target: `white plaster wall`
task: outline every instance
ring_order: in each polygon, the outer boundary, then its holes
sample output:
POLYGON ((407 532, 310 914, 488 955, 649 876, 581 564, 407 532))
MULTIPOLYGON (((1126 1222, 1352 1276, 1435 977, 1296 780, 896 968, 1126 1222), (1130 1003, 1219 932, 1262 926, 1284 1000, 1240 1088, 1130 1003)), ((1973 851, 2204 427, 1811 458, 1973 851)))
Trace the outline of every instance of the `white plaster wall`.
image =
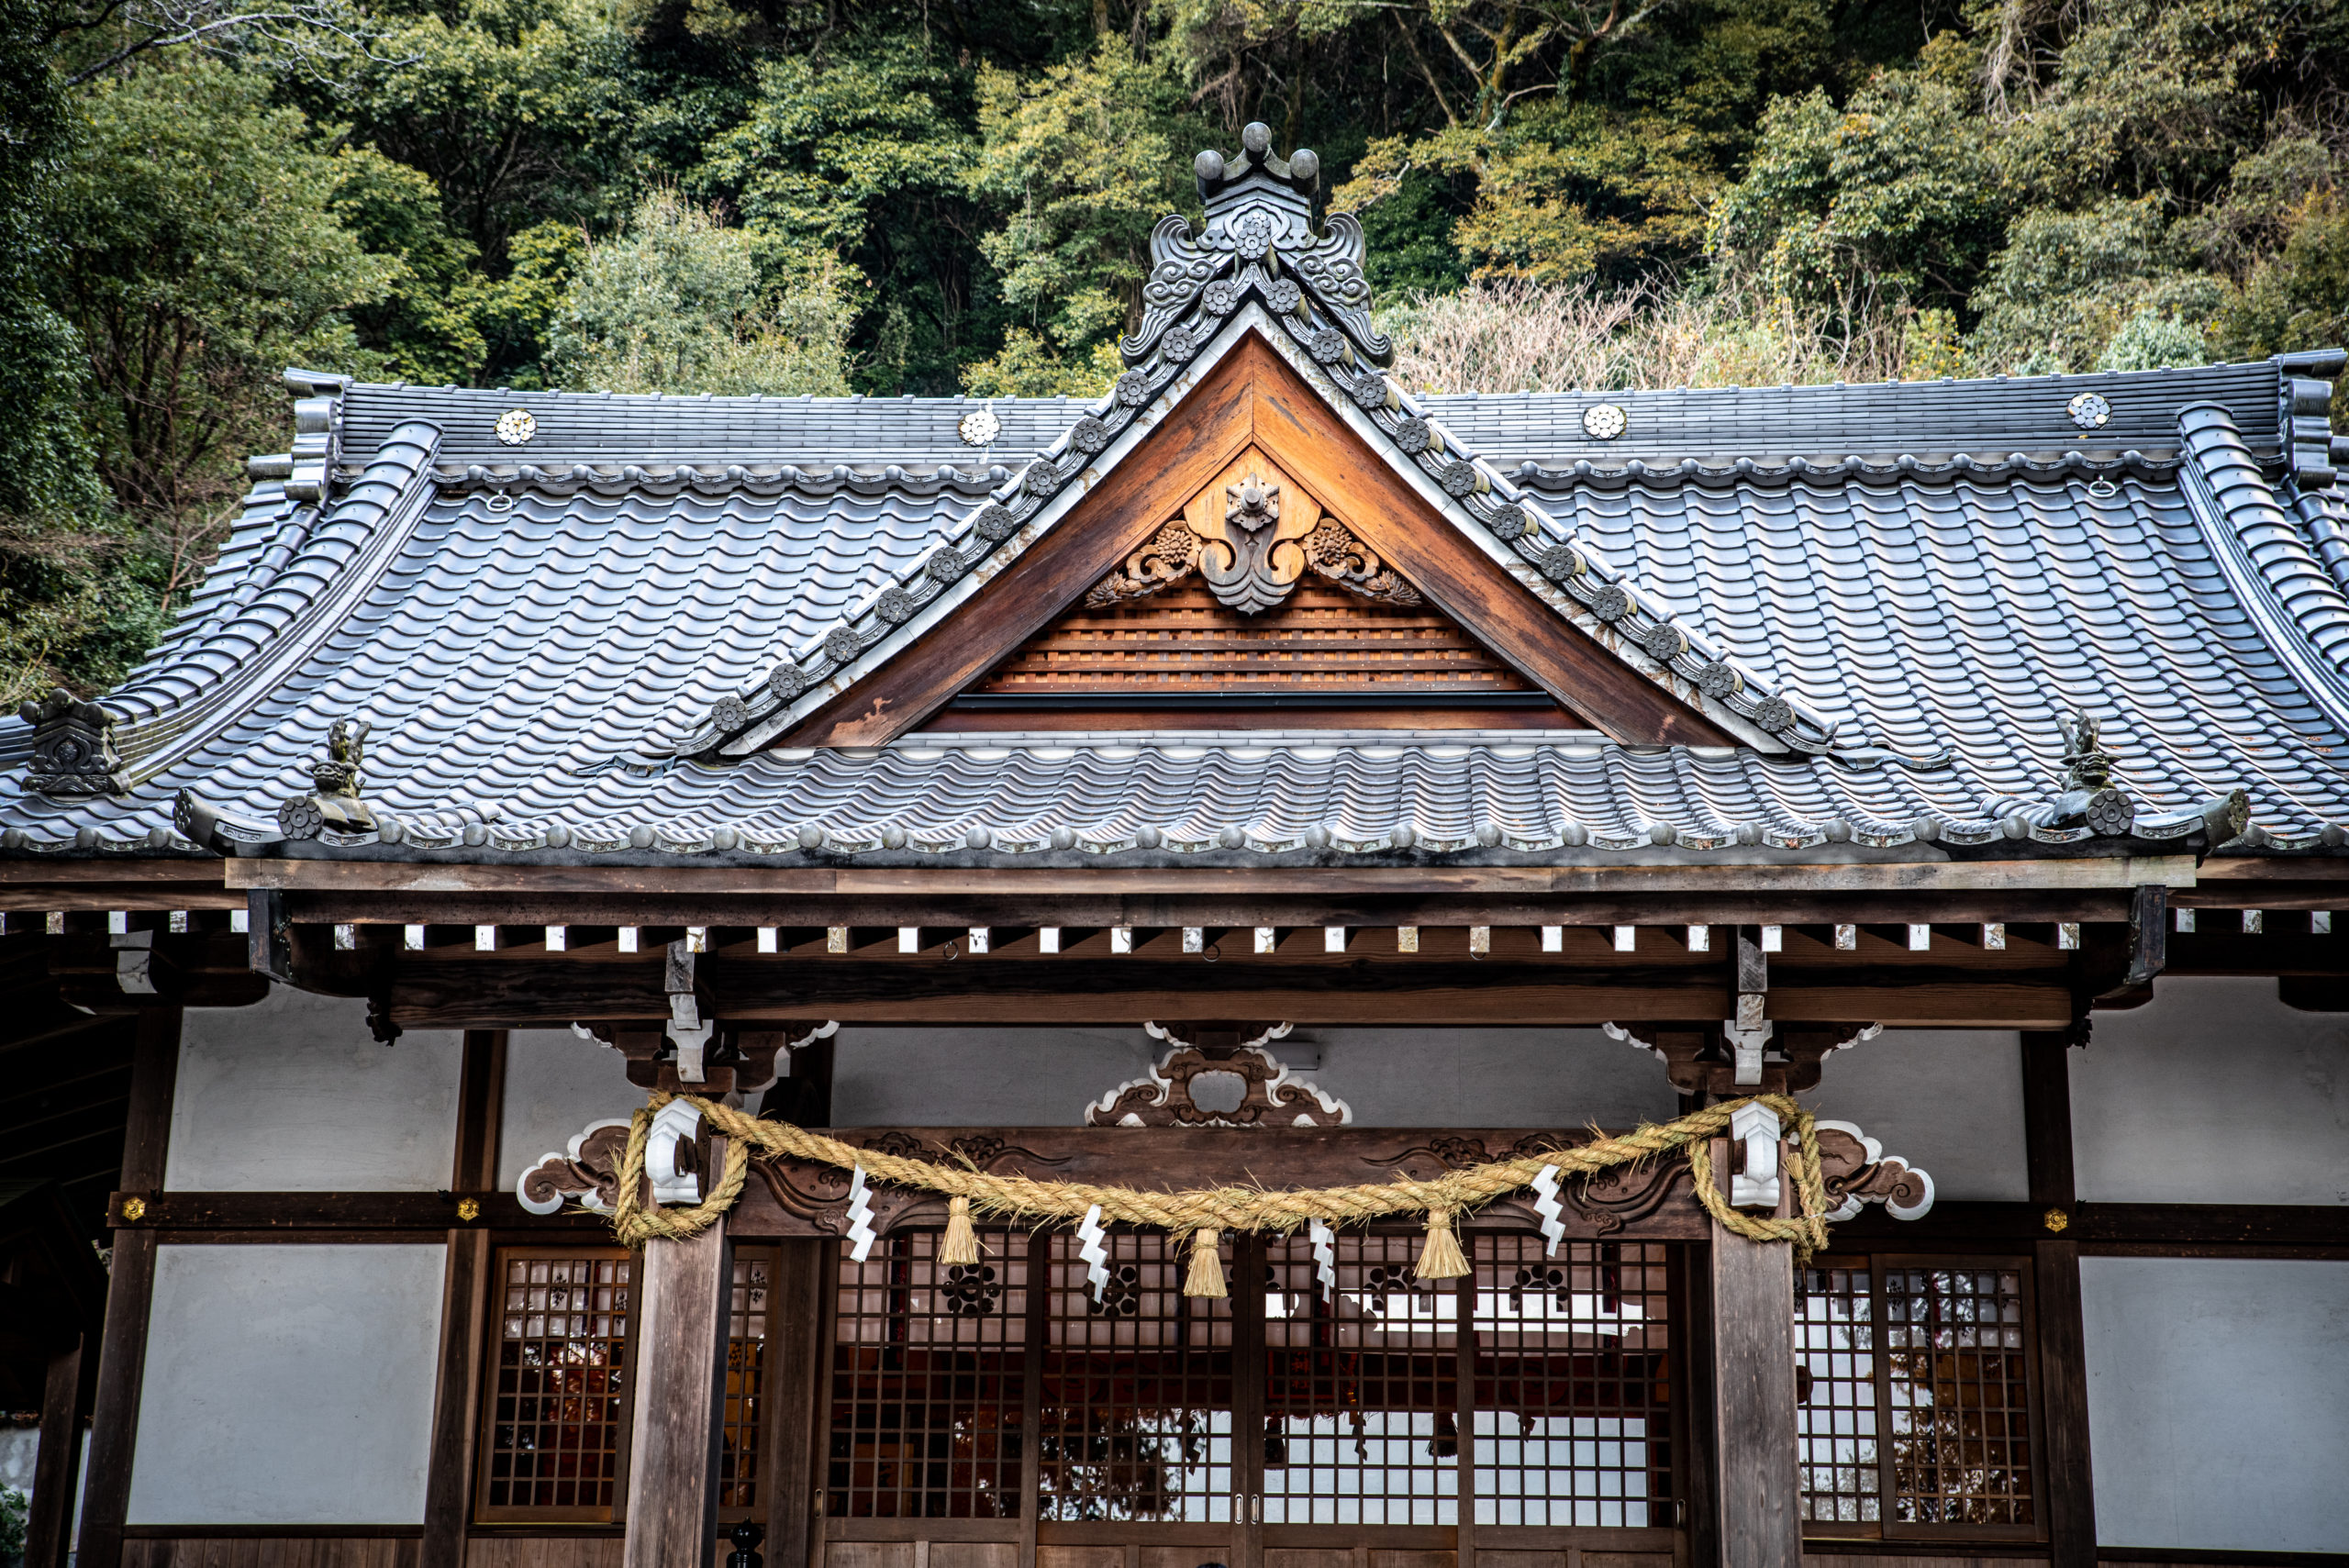
POLYGON ((523 1172, 549 1152, 564 1153, 570 1140, 592 1121, 628 1117, 645 1103, 645 1091, 628 1083, 622 1053, 566 1030, 513 1031, 508 1038, 497 1163, 499 1186, 511 1190, 523 1172))
POLYGON ((439 1190, 451 1180, 462 1037, 455 1031, 406 1031, 389 1048, 371 1038, 362 1000, 320 997, 281 985, 251 1008, 187 1010, 184 1018, 165 1178, 169 1189, 293 1191, 439 1190))
POLYGON ((2093 1477, 2099 1541, 2105 1547, 2331 1552, 2349 1551, 2349 1487, 2342 1485, 2349 1442, 2349 1262, 2088 1257, 2081 1261, 2093 1477))
POLYGON ((30 1494, 38 1455, 39 1434, 38 1428, 0 1428, 0 1486, 30 1494))
POLYGON ((1952 1030, 1948 1031, 1891 1031, 1826 1058, 1820 1086, 1804 1099, 1820 1117, 1855 1123, 1894 1154, 1933 1176, 1937 1198, 1974 1201, 2025 1200, 2029 1195, 2019 1035, 2011 1031, 1952 1030))
POLYGON ((440 1245, 169 1245, 160 1248, 127 1522, 137 1524, 415 1524, 422 1521, 445 1258, 440 1245))
POLYGON ((2091 1046, 2069 1054, 2078 1195, 2087 1201, 2313 1205, 2349 1203, 2349 1016, 2302 1012, 2282 1005, 2275 980, 2185 977, 2157 981, 2154 1000, 2139 1009, 2095 1014, 2091 1046))
MULTIPOLYGON (((1660 1061, 1593 1030, 1520 1029, 1465 1029, 1315 1028, 1269 1047, 1276 1058, 1298 1065, 1298 1075, 1351 1105, 1358 1126, 1620 1126, 1674 1116, 1677 1104, 1660 1061)), ((842 1026, 837 1050, 832 1118, 837 1125, 1077 1125, 1100 1096, 1144 1073, 1169 1047, 1139 1029, 895 1029, 842 1026)))

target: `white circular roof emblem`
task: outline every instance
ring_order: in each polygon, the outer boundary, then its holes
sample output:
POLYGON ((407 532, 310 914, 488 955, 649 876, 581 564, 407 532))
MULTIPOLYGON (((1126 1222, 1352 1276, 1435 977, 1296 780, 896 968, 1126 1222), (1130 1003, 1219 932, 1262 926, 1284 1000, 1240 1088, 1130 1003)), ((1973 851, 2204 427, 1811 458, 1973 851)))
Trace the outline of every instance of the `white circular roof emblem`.
POLYGON ((2110 404, 2104 396, 2094 393, 2084 392, 2073 397, 2066 406, 2067 414, 2075 426, 2084 430, 2102 428, 2109 422, 2111 413, 2110 404))
POLYGON ((1622 407, 1610 404, 1600 404, 1586 408, 1582 415, 1582 426, 1586 435, 1598 440, 1612 440, 1622 435, 1628 428, 1627 415, 1622 407))
POLYGON ((495 422, 495 432, 498 442, 507 446, 518 446, 528 442, 536 435, 535 417, 525 408, 513 408, 501 415, 495 422))
POLYGON ((959 438, 966 445, 983 447, 992 444, 1001 435, 1002 422, 990 407, 982 406, 970 411, 962 417, 957 426, 959 438))

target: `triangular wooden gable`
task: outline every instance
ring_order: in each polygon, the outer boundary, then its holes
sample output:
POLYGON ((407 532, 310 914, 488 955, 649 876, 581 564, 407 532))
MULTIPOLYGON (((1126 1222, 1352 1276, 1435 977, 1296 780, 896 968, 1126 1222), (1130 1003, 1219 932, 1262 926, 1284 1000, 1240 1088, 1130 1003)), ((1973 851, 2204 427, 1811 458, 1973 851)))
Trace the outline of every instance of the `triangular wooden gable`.
MULTIPOLYGON (((1250 332, 1057 524, 949 617, 773 742, 784 746, 873 746, 917 728, 1061 728, 1306 727, 1594 727, 1628 743, 1731 744, 1714 724, 1625 665, 1526 589, 1418 495, 1275 352, 1250 332), (1355 678, 1333 694, 1328 670, 1292 665, 1292 679, 1194 683, 1255 688, 1105 706, 1090 692, 1047 721, 1052 705, 1008 702, 1058 636, 1112 629, 1123 618, 1084 605, 1087 594, 1126 573, 1171 521, 1221 506, 1232 477, 1256 467, 1292 491, 1292 501, 1342 528, 1419 599, 1410 618, 1430 656, 1447 644, 1460 655, 1447 673, 1440 657, 1406 661, 1400 672, 1423 689, 1376 695, 1377 681, 1355 678), (1491 695, 1481 704, 1440 689, 1439 673, 1459 674, 1491 695)), ((1263 653, 1320 611, 1343 607, 1369 628, 1380 605, 1324 573, 1306 571, 1281 606, 1252 617, 1220 616, 1263 653)), ((1135 599, 1130 624, 1174 626, 1214 603, 1195 582, 1135 599)))
POLYGON ((1337 514, 1253 444, 1074 605, 932 717, 923 728, 953 730, 1207 728, 1559 728, 1589 727, 1477 639, 1358 539, 1337 514), (1255 604, 1251 581, 1210 580, 1223 557, 1207 560, 1204 539, 1218 537, 1217 523, 1252 484, 1275 514, 1264 530, 1274 603, 1255 604))

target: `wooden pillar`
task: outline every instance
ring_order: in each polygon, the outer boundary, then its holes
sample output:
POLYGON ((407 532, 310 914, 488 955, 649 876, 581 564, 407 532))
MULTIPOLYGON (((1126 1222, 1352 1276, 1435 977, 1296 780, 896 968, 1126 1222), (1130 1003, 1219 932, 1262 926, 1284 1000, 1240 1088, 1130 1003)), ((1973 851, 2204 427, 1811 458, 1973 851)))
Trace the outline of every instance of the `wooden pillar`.
MULTIPOLYGON (((1709 1282, 1713 1310, 1711 1337, 1719 1531, 1722 1568, 1801 1568, 1802 1547, 1798 1484, 1797 1399, 1791 1246, 1783 1242, 1755 1243, 1738 1235, 1712 1220, 1709 1282)), ((1728 1190, 1728 1146, 1715 1143, 1714 1175, 1722 1191, 1728 1190)))
MULTIPOLYGON (((97 1386, 93 1409, 88 1476, 77 1555, 78 1568, 120 1568, 124 1526, 133 1463, 156 1261, 154 1231, 137 1228, 115 1233, 97 1386)), ((139 1013, 120 1190, 139 1194, 158 1192, 163 1184, 180 1045, 181 1010, 158 1006, 139 1013)))
MULTIPOLYGON (((638 1338, 623 1568, 693 1568, 710 1562, 717 1521, 716 1484, 727 1335, 731 1295, 730 1253, 722 1219, 691 1239, 648 1241, 637 1268, 638 1338)), ((711 1171, 722 1166, 724 1140, 712 1139, 711 1171)))
POLYGON ((828 1350, 826 1297, 833 1289, 840 1245, 830 1238, 786 1238, 778 1244, 776 1271, 771 1285, 766 1376, 768 1432, 761 1495, 767 1499, 765 1555, 772 1568, 810 1568, 813 1551, 819 1432, 829 1433, 829 1415, 821 1396, 828 1350))
POLYGON ((2053 1568, 2094 1568, 2097 1557, 2078 1244, 2067 1235, 2076 1207, 2066 1034, 2029 1032, 2021 1034, 2026 1146, 2031 1202, 2042 1218, 2033 1254, 2046 1513, 2053 1568), (2050 1226, 2050 1215, 2064 1221, 2060 1230, 2050 1226))
MULTIPOLYGON (((481 1416, 479 1399, 487 1336, 488 1276, 494 1257, 489 1237, 478 1220, 448 1231, 440 1356, 426 1488, 420 1568, 462 1568, 481 1416)), ((451 1187, 460 1197, 485 1195, 495 1187, 507 1040, 505 1031, 472 1031, 464 1033, 460 1104, 451 1187)))
POLYGON ((25 1568, 65 1568, 72 1547, 71 1529, 83 1448, 83 1418, 88 1409, 92 1381, 84 1374, 96 1350, 86 1331, 68 1348, 53 1354, 47 1363, 42 1413, 33 1481, 26 1527, 25 1568))

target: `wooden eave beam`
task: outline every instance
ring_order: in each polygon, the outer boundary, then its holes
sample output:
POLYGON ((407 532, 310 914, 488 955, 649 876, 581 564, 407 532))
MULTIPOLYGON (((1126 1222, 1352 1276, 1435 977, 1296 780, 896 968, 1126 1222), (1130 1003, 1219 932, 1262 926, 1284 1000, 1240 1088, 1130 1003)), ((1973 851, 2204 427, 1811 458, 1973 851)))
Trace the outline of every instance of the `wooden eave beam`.
MULTIPOLYGON (((1516 959, 1464 962, 1465 955, 1385 962, 1348 954, 1319 962, 1280 955, 1249 961, 1229 948, 1220 963, 1144 956, 1045 955, 1012 960, 829 956, 748 959, 714 955, 703 963, 718 1016, 738 1024, 819 1016, 846 1022, 1057 1024, 1112 1024, 1257 1017, 1321 1024, 1453 1024, 1579 1026, 1657 1019, 1718 1021, 1733 1008, 1727 969, 1706 962, 1572 965, 1516 959)), ((1787 1023, 1881 1022, 1894 1027, 2062 1028, 2074 1017, 2076 986, 2072 967, 1854 964, 1844 970, 1783 968, 1774 976, 1770 1017, 1787 1023)), ((666 1012, 658 963, 622 959, 557 965, 487 953, 443 962, 402 962, 389 983, 393 1018, 406 1028, 548 1027, 583 1019, 655 1020, 666 1012)))

